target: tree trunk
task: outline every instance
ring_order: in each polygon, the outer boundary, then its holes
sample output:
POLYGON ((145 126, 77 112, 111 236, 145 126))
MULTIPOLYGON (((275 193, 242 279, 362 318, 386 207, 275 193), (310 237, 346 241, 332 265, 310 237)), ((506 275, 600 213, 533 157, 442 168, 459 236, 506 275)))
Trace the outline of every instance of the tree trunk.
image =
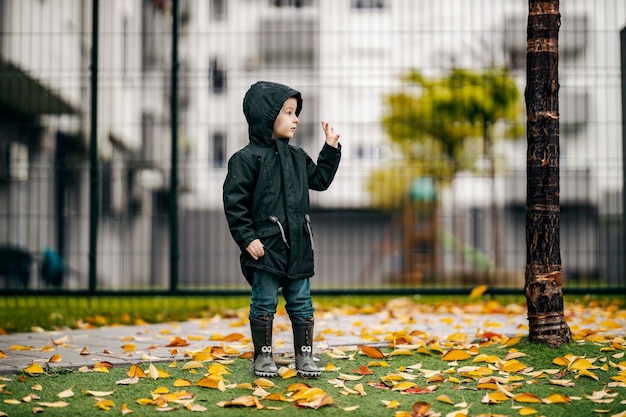
POLYGON ((559 178, 558 47, 558 35, 560 23, 559 0, 529 0, 527 47, 527 84, 525 94, 527 113, 527 188, 526 221, 527 257, 525 276, 525 294, 527 301, 530 341, 546 344, 553 348, 572 341, 571 332, 565 320, 561 282, 560 231, 559 178))

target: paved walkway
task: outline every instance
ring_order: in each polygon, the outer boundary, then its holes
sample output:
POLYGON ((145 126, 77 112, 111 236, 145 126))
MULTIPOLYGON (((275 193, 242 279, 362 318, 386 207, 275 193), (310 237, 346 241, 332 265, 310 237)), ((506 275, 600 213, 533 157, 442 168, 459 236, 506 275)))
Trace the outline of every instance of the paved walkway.
MULTIPOLYGON (((201 351, 210 346, 217 345, 239 352, 252 351, 249 326, 245 317, 224 319, 216 316, 210 319, 201 319, 182 322, 129 326, 114 326, 83 330, 63 330, 13 334, 0 336, 0 375, 19 372, 32 363, 37 362, 43 365, 57 354, 60 360, 49 363, 53 367, 79 368, 85 366, 89 367, 101 361, 107 361, 120 366, 149 361, 156 362, 189 359, 189 352, 201 351), (181 340, 187 346, 167 346, 180 344, 181 340)), ((514 309, 503 314, 487 314, 463 311, 421 312, 400 304, 393 308, 370 314, 354 314, 344 309, 340 309, 316 313, 316 318, 314 350, 318 353, 333 347, 353 347, 359 344, 387 346, 389 342, 385 338, 397 331, 418 332, 426 340, 434 338, 445 338, 452 334, 463 333, 472 338, 485 331, 489 331, 509 336, 527 333, 527 323, 526 312, 521 309, 514 309)), ((290 322, 287 317, 278 315, 274 323, 274 348, 277 353, 293 352, 290 322)))

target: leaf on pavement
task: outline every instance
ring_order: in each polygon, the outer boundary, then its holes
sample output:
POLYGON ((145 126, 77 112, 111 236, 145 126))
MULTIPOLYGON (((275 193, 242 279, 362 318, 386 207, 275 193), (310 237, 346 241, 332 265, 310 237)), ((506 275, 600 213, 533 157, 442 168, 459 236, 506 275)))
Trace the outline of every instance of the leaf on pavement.
POLYGON ((165 347, 179 347, 188 346, 189 344, 186 340, 178 336, 177 336, 165 347))
POLYGON ((29 373, 27 374, 34 375, 43 374, 44 372, 43 368, 38 363, 34 362, 24 369, 24 372, 29 373))

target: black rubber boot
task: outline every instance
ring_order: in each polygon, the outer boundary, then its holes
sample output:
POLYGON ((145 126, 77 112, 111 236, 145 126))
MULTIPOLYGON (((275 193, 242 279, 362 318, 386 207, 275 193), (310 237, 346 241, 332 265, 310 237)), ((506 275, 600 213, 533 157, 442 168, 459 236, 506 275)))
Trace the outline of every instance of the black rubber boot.
POLYGON ((321 371, 314 360, 313 353, 313 348, 312 344, 313 340, 313 332, 314 324, 313 320, 294 318, 292 321, 292 325, 294 340, 294 347, 296 368, 299 375, 306 378, 317 378, 321 376, 321 371))
POLYGON ((250 324, 254 348, 253 365, 256 376, 272 378, 278 376, 278 369, 273 359, 272 350, 272 332, 273 320, 266 320, 250 317, 250 324))

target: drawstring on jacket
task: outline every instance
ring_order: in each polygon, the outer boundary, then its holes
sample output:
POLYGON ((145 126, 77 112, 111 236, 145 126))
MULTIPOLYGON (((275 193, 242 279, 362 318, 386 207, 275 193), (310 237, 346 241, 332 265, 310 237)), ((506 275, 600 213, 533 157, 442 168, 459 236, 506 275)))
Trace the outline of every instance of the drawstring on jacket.
POLYGON ((311 223, 310 217, 309 214, 305 214, 305 218, 307 230, 308 230, 311 243, 311 249, 314 250, 313 232, 312 231, 310 223, 311 223))
POLYGON ((270 215, 272 216, 269 216, 270 221, 271 221, 277 224, 280 230, 282 238, 287 248, 290 248, 288 243, 284 229, 281 223, 277 217, 274 215, 270 215))

